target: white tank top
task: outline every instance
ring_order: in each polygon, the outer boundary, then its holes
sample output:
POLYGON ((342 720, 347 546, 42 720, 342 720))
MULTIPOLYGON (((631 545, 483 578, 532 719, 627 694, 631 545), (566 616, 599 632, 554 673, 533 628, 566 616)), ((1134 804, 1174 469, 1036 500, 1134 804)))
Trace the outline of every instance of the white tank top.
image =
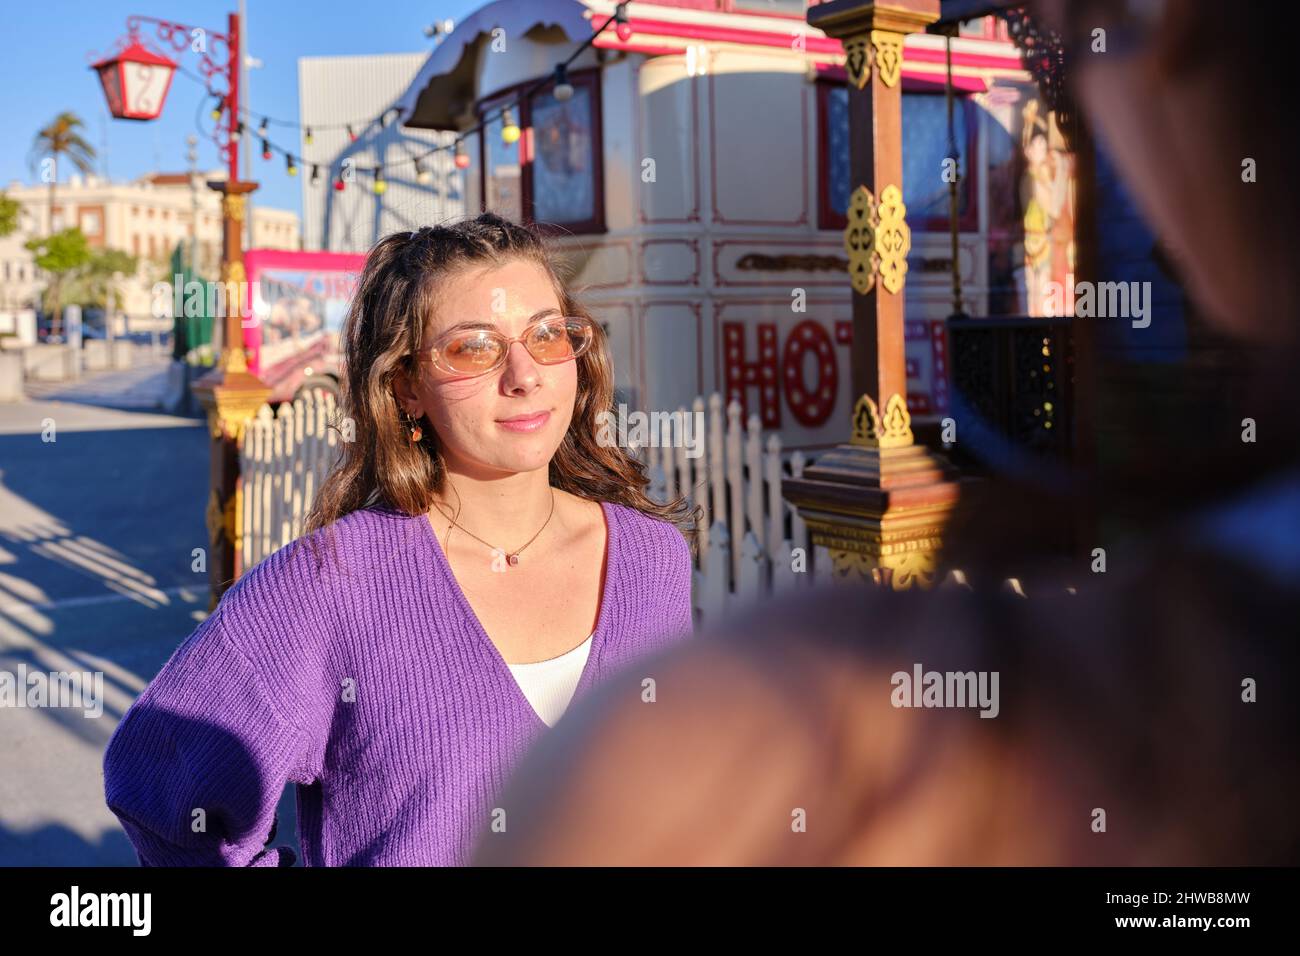
POLYGON ((558 657, 536 662, 507 664, 525 697, 543 722, 552 727, 567 708, 584 669, 594 635, 594 631, 583 643, 558 657))

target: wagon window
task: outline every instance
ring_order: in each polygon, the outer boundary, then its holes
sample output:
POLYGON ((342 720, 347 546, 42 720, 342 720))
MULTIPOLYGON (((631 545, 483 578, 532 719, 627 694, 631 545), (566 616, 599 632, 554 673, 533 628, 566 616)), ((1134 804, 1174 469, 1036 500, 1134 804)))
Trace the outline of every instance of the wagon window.
POLYGON ((533 99, 531 115, 535 155, 532 163, 533 217, 539 221, 564 224, 589 221, 596 216, 596 187, 591 87, 575 84, 573 96, 567 101, 557 101, 548 91, 533 99))
MULTIPOLYGON (((903 189, 908 221, 916 230, 946 229, 948 216, 948 185, 942 175, 944 158, 949 154, 946 98, 940 93, 904 93, 902 99, 902 135, 903 189)), ((843 84, 828 87, 824 102, 826 139, 822 175, 825 179, 830 218, 822 223, 823 228, 843 228, 850 187, 848 127, 848 90, 843 84)), ((969 163, 968 103, 963 97, 954 104, 954 131, 961 175, 969 187, 972 172, 969 163)), ((958 192, 958 217, 965 220, 970 198, 970 188, 960 188, 958 192)))
POLYGON ((549 225, 564 234, 604 232, 600 80, 600 69, 583 69, 568 74, 574 94, 563 102, 555 98, 549 83, 530 97, 521 96, 532 83, 496 93, 479 105, 479 115, 491 115, 508 103, 523 135, 510 146, 501 141, 502 122, 499 115, 483 126, 478 140, 482 158, 482 207, 517 222, 532 222, 546 230, 549 225))
MULTIPOLYGON (((484 183, 484 208, 515 222, 522 221, 522 192, 520 154, 520 143, 506 144, 502 138, 503 117, 498 115, 483 127, 483 139, 485 150, 484 183)), ((517 108, 513 118, 516 123, 520 122, 517 108)))

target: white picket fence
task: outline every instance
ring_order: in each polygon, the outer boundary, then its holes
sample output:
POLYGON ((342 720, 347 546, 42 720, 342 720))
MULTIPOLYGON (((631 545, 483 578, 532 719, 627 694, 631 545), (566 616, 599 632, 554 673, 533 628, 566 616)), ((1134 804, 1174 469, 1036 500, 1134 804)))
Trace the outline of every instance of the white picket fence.
POLYGON ((240 455, 243 483, 241 503, 241 568, 247 569, 303 534, 305 519, 317 492, 338 456, 339 433, 328 426, 337 408, 332 395, 323 391, 312 391, 290 403, 282 403, 274 414, 269 405, 263 405, 243 433, 240 455))
MULTIPOLYGON (((743 604, 809 584, 832 573, 826 549, 812 546, 806 526, 781 497, 781 478, 800 475, 808 462, 800 451, 784 457, 778 436, 763 434, 757 414, 742 425, 740 404, 734 402, 724 411, 720 394, 693 402, 691 422, 703 420, 703 435, 665 427, 660 435, 651 435, 645 447, 631 449, 646 465, 653 484, 646 490, 653 500, 667 502, 684 493, 690 503, 702 507, 692 591, 698 622, 715 621, 743 604), (692 459, 689 443, 703 452, 692 459)), ((332 395, 314 391, 273 411, 265 404, 246 427, 241 444, 241 568, 248 569, 303 533, 305 519, 315 495, 338 456, 339 433, 328 425, 337 409, 332 395)))
POLYGON ((743 605, 830 578, 833 569, 826 548, 812 545, 806 525, 780 495, 783 477, 799 477, 809 462, 800 450, 783 456, 780 439, 774 432, 764 436, 757 413, 743 424, 740 403, 733 401, 724 412, 722 396, 715 392, 708 399, 697 397, 689 410, 679 406, 678 419, 692 422, 692 431, 683 436, 667 415, 659 418, 660 434, 651 433, 647 447, 633 450, 646 463, 652 482, 647 491, 651 498, 665 503, 681 495, 701 509, 693 597, 699 623, 712 622, 743 605), (694 435, 694 422, 703 422, 703 436, 694 435), (689 444, 702 452, 695 458, 689 444))

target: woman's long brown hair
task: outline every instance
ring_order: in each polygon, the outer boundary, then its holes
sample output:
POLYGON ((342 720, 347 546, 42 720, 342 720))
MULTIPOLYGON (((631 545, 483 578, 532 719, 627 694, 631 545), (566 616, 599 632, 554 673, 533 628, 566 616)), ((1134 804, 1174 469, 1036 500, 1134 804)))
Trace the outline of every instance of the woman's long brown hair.
MULTIPOLYGON (((540 232, 487 211, 473 219, 386 236, 370 250, 342 329, 344 368, 340 409, 335 423, 350 420, 353 440, 340 443, 341 455, 317 494, 305 523, 305 533, 325 529, 347 514, 377 503, 413 516, 428 513, 442 488, 447 472, 436 430, 424 421, 420 443, 411 443, 393 387, 400 375, 419 375, 418 355, 427 319, 434 309, 442 283, 454 272, 471 265, 499 266, 518 258, 538 264, 550 277, 564 315, 592 316, 562 280, 554 255, 540 232)), ((548 466, 551 486, 587 500, 619 503, 678 526, 694 550, 698 509, 689 507, 683 495, 664 505, 649 499, 644 490, 649 483, 643 464, 620 447, 601 444, 597 438, 599 412, 614 413, 614 375, 602 326, 593 320, 594 342, 577 360, 577 393, 570 427, 548 466)))

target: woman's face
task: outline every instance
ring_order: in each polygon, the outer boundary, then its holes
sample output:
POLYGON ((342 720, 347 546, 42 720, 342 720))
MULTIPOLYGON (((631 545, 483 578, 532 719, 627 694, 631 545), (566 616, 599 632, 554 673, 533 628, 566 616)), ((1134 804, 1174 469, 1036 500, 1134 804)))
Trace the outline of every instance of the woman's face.
POLYGON ((511 342, 505 362, 495 371, 471 377, 443 371, 428 361, 427 347, 448 331, 465 323, 492 327, 509 337, 521 337, 528 326, 540 318, 564 314, 547 273, 537 264, 519 258, 499 267, 470 266, 455 273, 443 285, 434 314, 428 318, 422 341, 427 348, 419 366, 419 378, 399 397, 414 416, 425 415, 436 431, 446 463, 451 470, 486 478, 547 467, 569 427, 577 394, 577 361, 546 365, 536 362, 521 342, 511 342), (506 423, 545 412, 545 420, 535 426, 506 423))

